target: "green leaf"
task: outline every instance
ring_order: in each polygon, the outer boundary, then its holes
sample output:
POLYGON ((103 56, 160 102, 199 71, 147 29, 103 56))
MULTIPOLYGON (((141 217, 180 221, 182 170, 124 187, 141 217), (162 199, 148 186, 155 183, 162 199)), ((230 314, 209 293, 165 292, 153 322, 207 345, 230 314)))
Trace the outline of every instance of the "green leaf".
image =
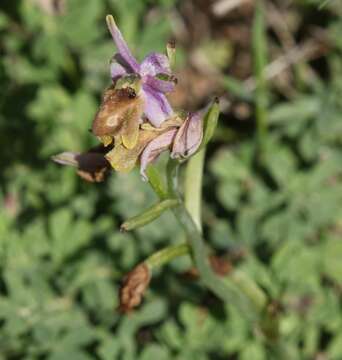
POLYGON ((300 124, 308 120, 316 115, 320 108, 320 104, 317 98, 315 97, 306 96, 298 99, 290 103, 282 103, 278 105, 273 107, 271 111, 269 116, 269 120, 271 124, 288 126, 294 122, 300 124))
POLYGON ((342 261, 341 263, 342 255, 342 241, 338 238, 332 238, 327 240, 323 247, 322 251, 323 261, 323 272, 327 275, 332 279, 339 283, 341 282, 342 276, 342 261))
POLYGON ((170 359, 170 354, 168 350, 164 347, 162 347, 156 344, 151 344, 144 348, 143 352, 139 358, 141 360, 146 360, 155 359, 166 360, 170 359))

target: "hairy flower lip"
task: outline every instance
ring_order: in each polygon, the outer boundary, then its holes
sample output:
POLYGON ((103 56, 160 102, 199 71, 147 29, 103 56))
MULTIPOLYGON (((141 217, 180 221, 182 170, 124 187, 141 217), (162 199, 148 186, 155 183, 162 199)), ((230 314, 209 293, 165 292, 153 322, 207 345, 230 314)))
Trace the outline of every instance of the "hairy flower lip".
POLYGON ((121 89, 116 89, 113 85, 105 91, 101 105, 95 116, 92 126, 92 133, 96 136, 101 137, 108 136, 115 137, 124 135, 125 137, 130 136, 129 132, 133 129, 134 132, 138 131, 139 125, 143 111, 144 101, 143 97, 136 94, 135 90, 129 87, 121 89))

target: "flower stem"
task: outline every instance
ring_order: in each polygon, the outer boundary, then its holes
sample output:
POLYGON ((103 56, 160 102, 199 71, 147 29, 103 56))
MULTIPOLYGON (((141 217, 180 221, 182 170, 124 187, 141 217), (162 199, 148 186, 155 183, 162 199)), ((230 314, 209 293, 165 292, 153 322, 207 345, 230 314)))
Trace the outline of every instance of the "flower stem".
MULTIPOLYGON (((188 242, 187 246, 187 250, 192 257, 195 265, 200 273, 200 277, 206 287, 212 291, 217 296, 224 301, 235 305, 248 318, 252 320, 256 320, 266 306, 266 297, 260 288, 245 274, 236 271, 228 278, 222 278, 217 276, 213 271, 210 266, 204 240, 202 237, 200 229, 194 220, 182 201, 180 201, 180 205, 172 209, 174 215, 186 233, 188 242)), ((196 206, 201 206, 201 186, 195 182, 200 181, 202 184, 202 176, 204 156, 204 152, 189 166, 193 168, 192 176, 192 181, 188 180, 188 184, 192 184, 192 187, 188 187, 190 194, 186 195, 199 197, 196 201, 191 201, 190 211, 196 214, 200 214, 200 210, 196 206), (193 190, 196 188, 197 190, 196 195, 193 190)), ((179 162, 174 160, 169 160, 167 171, 168 197, 181 199, 178 189, 178 174, 179 162)), ((171 260, 173 250, 169 253, 170 250, 164 249, 166 251, 160 255, 154 254, 150 257, 153 259, 155 255, 157 260, 152 260, 157 262, 161 259, 159 263, 161 264, 171 260)), ((150 179, 150 184, 154 190, 156 184, 161 184, 161 178, 155 168, 150 179)), ((165 187, 162 192, 162 195, 166 193, 165 187)), ((196 218, 200 221, 200 217, 196 218)), ((185 246, 181 251, 185 250, 185 246)))
POLYGON ((169 246, 161 250, 156 252, 144 261, 151 269, 164 265, 166 263, 167 263, 180 256, 189 254, 190 253, 190 249, 189 245, 185 243, 169 246))
POLYGON ((264 307, 265 303, 264 301, 260 301, 261 297, 259 296, 260 290, 258 292, 258 297, 254 297, 254 292, 251 291, 247 294, 244 293, 242 286, 239 286, 239 282, 236 284, 228 278, 220 278, 213 272, 209 264, 204 241, 196 225, 188 212, 182 204, 178 207, 173 209, 173 213, 185 231, 193 253, 193 258, 196 266, 200 274, 201 279, 208 288, 216 295, 224 301, 233 304, 241 310, 241 312, 251 319, 256 319, 258 315, 264 307))
POLYGON ((185 180, 185 206, 199 230, 202 232, 201 207, 201 195, 203 171, 204 162, 205 154, 205 148, 189 159, 186 167, 185 180))
POLYGON ((167 210, 178 205, 180 200, 174 199, 165 199, 152 206, 147 209, 142 213, 127 220, 120 226, 120 231, 130 231, 136 229, 145 225, 151 222, 159 217, 167 210))
MULTIPOLYGON (((233 304, 241 310, 241 312, 251 319, 256 319, 266 303, 266 298, 264 297, 264 301, 260 301, 261 296, 255 296, 254 291, 250 291, 245 293, 241 281, 237 281, 236 284, 228 278, 219 278, 213 271, 210 266, 204 240, 203 240, 200 229, 193 219, 190 213, 186 208, 182 202, 178 207, 173 208, 172 210, 176 218, 183 228, 187 236, 188 241, 192 251, 193 260, 200 274, 201 279, 207 287, 216 295, 224 301, 233 304)), ((196 207, 202 205, 199 199, 201 196, 201 186, 196 182, 202 183, 202 177, 204 157, 204 152, 190 165, 192 168, 191 179, 192 188, 188 187, 189 194, 187 196, 194 196, 198 199, 192 203, 190 210, 199 216, 201 210, 196 207), (196 194, 193 189, 197 190, 196 194)), ((172 196, 179 194, 178 187, 178 171, 179 163, 172 160, 170 160, 167 173, 169 189, 169 194, 172 196)), ((255 288, 259 289, 258 294, 263 294, 255 283, 255 288)), ((198 216, 197 221, 201 219, 198 216)))
POLYGON ((159 172, 155 166, 151 165, 147 168, 146 172, 150 184, 155 193, 156 193, 161 200, 168 198, 168 192, 165 184, 159 172))
POLYGON ((178 173, 180 162, 179 164, 178 160, 171 159, 168 161, 167 168, 167 181, 168 193, 169 197, 179 198, 180 200, 180 194, 178 188, 178 173))

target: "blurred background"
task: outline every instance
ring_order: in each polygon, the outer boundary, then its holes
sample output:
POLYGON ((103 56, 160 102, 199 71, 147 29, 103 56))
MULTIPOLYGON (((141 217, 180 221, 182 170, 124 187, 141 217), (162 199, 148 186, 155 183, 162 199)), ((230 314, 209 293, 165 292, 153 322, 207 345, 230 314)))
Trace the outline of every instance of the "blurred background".
POLYGON ((0 164, 0 359, 97 360, 124 359, 236 360, 287 359, 342 360, 342 60, 342 0, 302 0, 255 1, 246 0, 0 0, 0 164), (110 84, 109 61, 115 50, 104 20, 107 13, 113 13, 133 52, 140 60, 150 51, 163 51, 167 40, 176 38, 178 90, 172 97, 173 106, 193 110, 202 107, 215 96, 220 96, 222 109, 218 130, 208 148, 204 182, 203 220, 205 237, 210 245, 230 266, 246 272, 274 299, 280 327, 278 348, 270 348, 260 333, 232 306, 222 303, 186 273, 191 265, 187 259, 180 259, 156 272, 142 306, 128 317, 116 312, 118 288, 123 275, 155 250, 184 240, 182 232, 170 214, 165 214, 156 222, 132 233, 119 233, 118 228, 122 220, 139 213, 156 199, 136 172, 124 176, 113 173, 106 182, 98 184, 85 183, 73 170, 50 162, 50 156, 65 150, 83 151, 98 142, 88 131, 105 87, 110 84))

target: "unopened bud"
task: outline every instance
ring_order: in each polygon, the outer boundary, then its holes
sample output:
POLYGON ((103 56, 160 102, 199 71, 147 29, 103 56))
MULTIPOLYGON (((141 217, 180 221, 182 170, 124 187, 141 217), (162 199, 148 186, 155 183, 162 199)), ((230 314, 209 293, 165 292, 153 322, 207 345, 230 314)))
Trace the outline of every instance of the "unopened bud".
POLYGON ((120 229, 123 231, 129 231, 138 228, 147 224, 151 222, 159 217, 167 210, 179 205, 179 201, 175 199, 166 199, 152 206, 142 213, 126 221, 121 225, 120 229))
POLYGON ((185 158, 190 156, 194 154, 198 149, 202 142, 203 134, 203 117, 202 112, 198 112, 193 114, 189 114, 186 119, 177 132, 174 140, 171 154, 172 158, 185 158))
POLYGON ((144 263, 137 266, 131 271, 126 275, 125 279, 120 291, 120 310, 125 313, 130 312, 134 308, 141 304, 142 298, 149 284, 151 277, 151 272, 148 266, 144 263))

